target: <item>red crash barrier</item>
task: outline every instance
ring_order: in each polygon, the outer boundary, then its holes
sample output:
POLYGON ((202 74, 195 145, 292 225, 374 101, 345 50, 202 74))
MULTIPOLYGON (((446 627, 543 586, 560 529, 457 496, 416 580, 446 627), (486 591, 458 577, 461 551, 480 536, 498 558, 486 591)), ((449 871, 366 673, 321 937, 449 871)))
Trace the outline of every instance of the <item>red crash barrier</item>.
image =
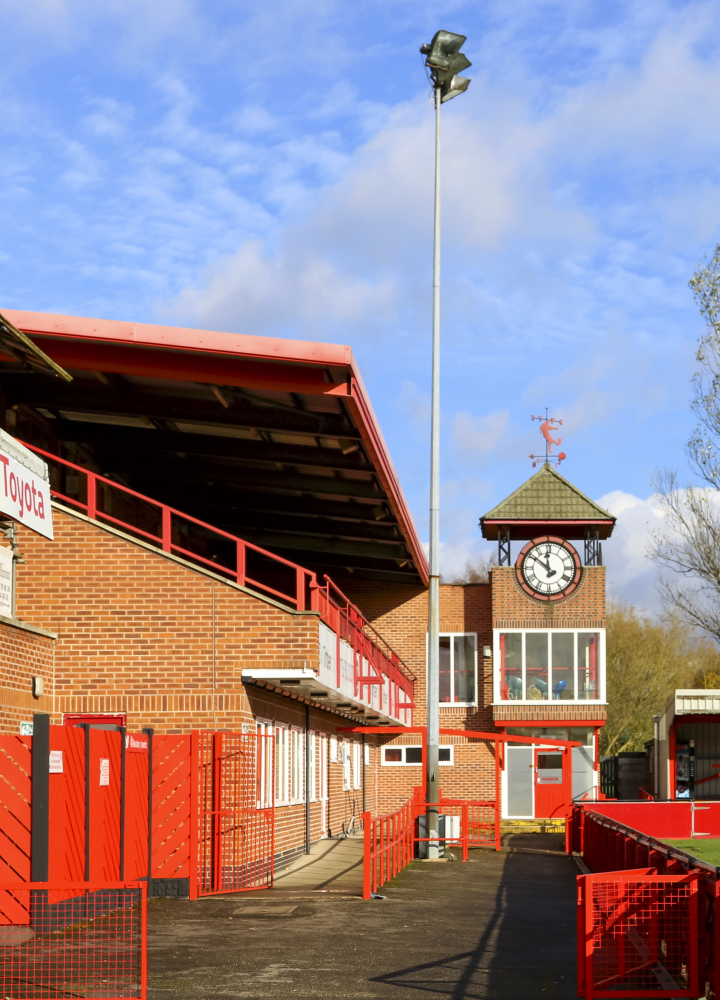
POLYGON ((578 876, 578 993, 588 999, 618 997, 697 997, 704 992, 704 968, 701 987, 701 950, 698 930, 701 878, 698 873, 679 875, 659 875, 648 868, 636 870, 578 876))
MULTIPOLYGON (((720 927, 714 918, 716 900, 720 892, 717 868, 673 846, 600 813, 576 807, 573 817, 573 844, 594 874, 578 877, 578 988, 581 995, 601 997, 695 997, 717 993, 719 967, 714 955, 720 956, 720 927)), ((648 817, 654 803, 647 803, 648 817)))
POLYGON ((145 1000, 147 995, 146 906, 146 884, 117 882, 59 883, 0 882, 0 997, 34 1000, 49 997, 82 997, 88 1000, 111 997, 127 1000, 145 1000))

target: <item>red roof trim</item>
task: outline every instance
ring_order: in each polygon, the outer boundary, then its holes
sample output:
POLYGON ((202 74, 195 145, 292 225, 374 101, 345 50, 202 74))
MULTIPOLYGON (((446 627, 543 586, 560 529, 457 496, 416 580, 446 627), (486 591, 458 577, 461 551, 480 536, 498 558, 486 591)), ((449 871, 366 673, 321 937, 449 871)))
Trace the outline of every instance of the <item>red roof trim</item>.
POLYGON ((68 366, 91 370, 111 360, 114 370, 149 374, 149 369, 162 377, 205 382, 218 382, 313 394, 342 395, 354 419, 394 513, 400 524, 414 562, 425 585, 429 583, 429 565, 384 438, 352 352, 349 346, 184 328, 5 309, 5 314, 22 332, 44 338, 44 347, 52 359, 63 359, 68 366), (347 372, 347 382, 328 383, 316 366, 344 367, 347 372), (207 356, 223 355, 221 365, 207 356))

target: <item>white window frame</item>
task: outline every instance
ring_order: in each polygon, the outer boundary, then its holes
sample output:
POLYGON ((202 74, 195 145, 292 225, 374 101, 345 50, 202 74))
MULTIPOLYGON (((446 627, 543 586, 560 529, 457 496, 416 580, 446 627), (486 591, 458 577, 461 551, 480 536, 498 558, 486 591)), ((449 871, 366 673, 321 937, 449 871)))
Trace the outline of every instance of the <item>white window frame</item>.
POLYGON ((364 745, 364 766, 370 766, 370 746, 367 742, 364 745))
MULTIPOLYGON (((467 702, 457 702, 453 701, 447 702, 439 701, 439 709, 444 710, 466 707, 477 707, 479 698, 478 683, 478 645, 477 632, 440 632, 439 637, 456 637, 463 636, 472 637, 474 644, 474 678, 475 700, 467 702)), ((454 654, 454 644, 451 640, 450 646, 451 660, 450 678, 451 684, 451 697, 452 695, 452 686, 454 683, 453 662, 454 654)), ((426 680, 427 678, 427 644, 428 640, 426 634, 426 680)))
POLYGON ((275 806, 282 806, 290 804, 290 728, 287 724, 275 722, 274 726, 275 744, 275 806))
MULTIPOLYGON (((495 705, 530 705, 547 704, 570 705, 574 704, 596 706, 606 703, 606 630, 602 628, 544 629, 523 629, 503 628, 493 630, 494 675, 493 682, 493 699, 495 705), (598 663, 599 695, 597 699, 576 699, 541 700, 523 699, 502 701, 500 695, 501 662, 500 643, 500 634, 522 634, 522 659, 523 681, 525 685, 526 645, 526 636, 530 634, 574 634, 574 691, 578 691, 578 634, 594 633, 600 635, 598 663)), ((551 638, 548 649, 548 661, 551 669, 552 659, 551 638)))
MULTIPOLYGON (((258 741, 257 777, 258 809, 270 808, 273 804, 273 796, 269 793, 273 787, 275 778, 273 771, 274 739, 263 739, 258 741), (273 780, 271 784, 267 779, 269 774, 273 774, 273 780)), ((265 719, 256 719, 256 734, 261 737, 274 737, 273 721, 265 719)))
POLYGON ((317 801, 317 755, 318 743, 317 734, 314 730, 309 733, 310 741, 309 764, 308 786, 309 798, 311 802, 317 801))
MULTIPOLYGON (((421 763, 407 762, 404 760, 405 755, 404 751, 408 749, 421 749, 421 744, 406 745, 392 745, 382 747, 382 755, 381 762, 383 766, 394 767, 422 767, 421 763), (403 752, 403 760, 399 761, 386 761, 385 756, 385 750, 396 750, 400 748, 403 752)), ((450 745, 442 745, 440 749, 450 751, 450 759, 446 761, 439 761, 440 766, 454 766, 454 745, 450 745)))
POLYGON ((352 744, 353 764, 353 786, 356 790, 361 788, 362 784, 362 771, 361 766, 362 756, 362 747, 360 743, 355 742, 352 744))
POLYGON ((304 751, 305 735, 304 730, 297 727, 290 727, 290 772, 291 776, 290 787, 290 803, 295 804, 305 802, 305 770, 304 751))
POLYGON ((330 736, 330 762, 338 762, 338 739, 334 736, 330 736))
POLYGON ((349 791, 351 788, 351 759, 350 744, 344 740, 339 743, 340 758, 343 766, 343 791, 349 791))

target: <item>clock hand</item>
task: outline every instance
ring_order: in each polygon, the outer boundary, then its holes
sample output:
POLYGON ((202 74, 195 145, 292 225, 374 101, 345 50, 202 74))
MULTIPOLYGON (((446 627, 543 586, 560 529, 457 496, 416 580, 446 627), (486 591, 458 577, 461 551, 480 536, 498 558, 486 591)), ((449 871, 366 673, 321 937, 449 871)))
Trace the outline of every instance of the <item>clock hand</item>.
POLYGON ((546 572, 549 577, 556 575, 557 571, 552 569, 551 568, 548 562, 544 562, 537 557, 534 557, 534 560, 544 567, 546 572))

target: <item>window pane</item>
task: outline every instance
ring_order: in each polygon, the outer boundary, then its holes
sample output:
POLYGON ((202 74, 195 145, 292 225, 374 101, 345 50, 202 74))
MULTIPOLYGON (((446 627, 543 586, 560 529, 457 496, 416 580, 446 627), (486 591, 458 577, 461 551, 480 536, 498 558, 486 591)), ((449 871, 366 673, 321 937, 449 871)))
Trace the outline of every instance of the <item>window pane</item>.
POLYGON ((450 762, 451 758, 451 747, 439 747, 439 762, 450 762))
POLYGON ((574 700, 575 696, 574 687, 574 633, 552 633, 552 692, 554 700, 574 700))
POLYGON ((548 633, 526 633, 526 695, 528 700, 544 700, 548 698, 548 633))
POLYGON ((475 703, 475 649, 474 636, 453 636, 454 648, 453 679, 454 683, 454 701, 464 703, 475 703))
POLYGON ((500 657, 501 663, 500 700, 522 700, 523 696, 522 671, 522 635, 518 633, 500 633, 500 657))
POLYGON ((384 760, 388 763, 402 763, 402 748, 384 748, 384 760))
POLYGON ((439 699, 440 703, 447 703, 451 701, 451 671, 450 636, 441 636, 439 640, 439 699))
POLYGON ((549 753, 545 754, 539 753, 537 757, 537 766, 539 770, 550 769, 562 769, 562 754, 553 754, 549 753))
POLYGON ((580 741, 586 746, 594 746, 594 729, 583 727, 575 727, 568 730, 568 739, 572 741, 580 741))
POLYGON ((405 747, 405 762, 408 764, 422 764, 422 747, 405 747))
POLYGON ((597 700, 599 696, 599 634, 579 632, 578 637, 578 698, 584 700, 597 700))

